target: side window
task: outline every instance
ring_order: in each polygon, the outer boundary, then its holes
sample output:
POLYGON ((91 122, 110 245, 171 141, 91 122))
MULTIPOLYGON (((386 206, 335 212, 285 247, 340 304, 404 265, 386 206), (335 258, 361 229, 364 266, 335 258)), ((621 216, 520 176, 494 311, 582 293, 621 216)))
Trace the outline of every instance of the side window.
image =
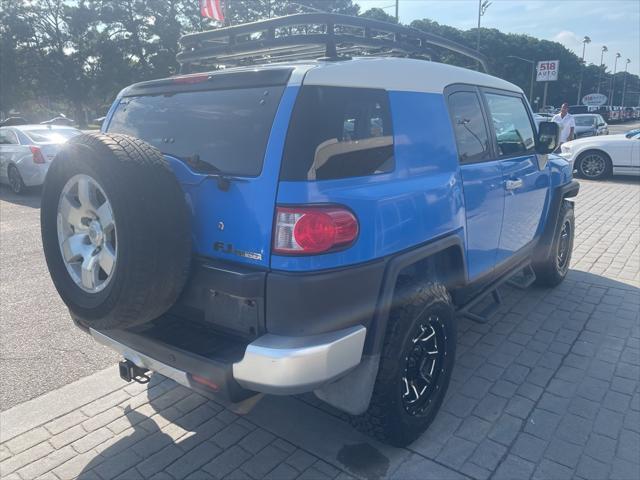
POLYGON ((534 131, 528 114, 522 99, 518 97, 489 93, 485 94, 496 134, 500 156, 509 156, 530 153, 535 149, 535 142, 534 131))
POLYGON ((296 102, 289 126, 282 165, 281 178, 289 181, 337 179, 385 173, 394 169, 392 124, 387 93, 382 90, 335 87, 304 86, 296 102))
POLYGON ((18 144, 18 141, 16 135, 12 131, 8 130, 0 130, 0 144, 18 144))
POLYGON ((490 158, 489 143, 489 139, 481 108, 479 99, 476 93, 472 92, 460 91, 449 95, 448 102, 453 122, 460 164, 479 162, 490 158))

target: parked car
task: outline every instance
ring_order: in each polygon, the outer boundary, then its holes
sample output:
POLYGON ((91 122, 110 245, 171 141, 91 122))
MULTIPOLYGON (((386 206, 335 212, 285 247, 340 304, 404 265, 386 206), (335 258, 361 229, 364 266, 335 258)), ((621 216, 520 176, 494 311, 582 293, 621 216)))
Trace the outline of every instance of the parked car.
POLYGON ((596 114, 578 114, 573 116, 576 124, 575 133, 576 138, 602 135, 606 135, 609 133, 608 129, 608 125, 600 115, 596 114))
MULTIPOLYGON (((558 124, 543 122, 537 134, 529 104, 519 86, 479 72, 423 60, 404 58, 344 58, 333 53, 333 60, 267 64, 197 73, 132 85, 119 94, 99 134, 86 134, 72 139, 52 165, 44 188, 41 215, 44 251, 53 282, 78 326, 123 356, 119 372, 125 380, 147 381, 147 372, 152 369, 198 391, 237 403, 260 392, 281 395, 314 392, 320 399, 348 413, 356 427, 394 445, 405 445, 416 439, 433 420, 445 396, 456 356, 456 314, 486 323, 491 311, 477 309, 488 293, 498 306, 497 286, 517 275, 522 289, 534 281, 552 287, 565 279, 570 263, 574 231, 573 197, 579 189, 567 160, 550 154, 558 144, 558 124)), ((288 21, 355 25, 403 33, 401 46, 422 45, 405 39, 416 31, 371 20, 324 14, 295 15, 288 21)), ((233 37, 241 26, 206 32, 208 40, 233 37)), ((204 60, 212 53, 190 48, 190 36, 181 40, 189 57, 204 60)), ((271 29, 274 20, 254 23, 259 32, 271 29)), ((327 56, 341 38, 327 35, 327 56)), ((476 51, 454 47, 480 61, 476 51)), ((251 50, 240 44, 224 53, 251 50)))
POLYGON ((624 134, 612 135, 579 139, 564 143, 561 147, 561 156, 573 163, 575 169, 580 176, 589 179, 602 179, 612 175, 640 175, 640 130, 633 130, 624 134))
POLYGON ((54 125, 67 126, 71 126, 75 124, 74 120, 67 117, 63 114, 61 114, 57 116, 48 120, 41 122, 41 125, 54 125))
POLYGON ((24 117, 18 116, 11 116, 2 121, 0 121, 0 127, 7 126, 12 126, 28 124, 29 123, 24 117))
POLYGON ((50 164, 62 145, 69 139, 83 132, 74 128, 53 126, 49 127, 41 125, 19 125, 21 126, 0 127, 0 182, 8 184, 15 193, 21 193, 27 187, 42 185, 50 164))

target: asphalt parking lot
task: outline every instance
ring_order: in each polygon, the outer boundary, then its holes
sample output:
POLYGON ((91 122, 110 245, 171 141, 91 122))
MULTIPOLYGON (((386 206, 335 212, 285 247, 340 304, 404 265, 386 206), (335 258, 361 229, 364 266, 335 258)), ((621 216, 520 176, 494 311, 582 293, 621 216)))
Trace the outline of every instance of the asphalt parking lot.
POLYGON ((112 366, 118 358, 73 327, 46 271, 39 234, 39 193, 18 197, 0 189, 0 403, 0 475, 15 478, 128 478, 263 478, 477 478, 617 478, 640 479, 640 179, 617 177, 604 182, 584 182, 576 204, 576 236, 572 268, 564 284, 553 290, 533 288, 524 291, 505 287, 503 306, 488 324, 480 325, 460 318, 458 358, 450 391, 432 428, 408 449, 390 449, 355 432, 338 413, 305 396, 297 398, 266 397, 247 415, 239 417, 228 409, 157 376, 149 389, 121 384, 112 366))

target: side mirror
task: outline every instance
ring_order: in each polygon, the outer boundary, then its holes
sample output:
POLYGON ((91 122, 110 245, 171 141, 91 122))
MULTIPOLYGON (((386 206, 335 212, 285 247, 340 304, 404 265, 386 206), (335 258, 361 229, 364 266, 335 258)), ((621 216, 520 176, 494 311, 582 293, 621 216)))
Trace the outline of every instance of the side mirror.
POLYGON ((597 126, 600 127, 604 127, 605 125, 605 123, 598 123, 597 126))
POLYGON ((536 145, 536 152, 540 154, 546 154, 551 153, 557 149, 559 145, 559 125, 554 122, 544 121, 539 124, 536 145))

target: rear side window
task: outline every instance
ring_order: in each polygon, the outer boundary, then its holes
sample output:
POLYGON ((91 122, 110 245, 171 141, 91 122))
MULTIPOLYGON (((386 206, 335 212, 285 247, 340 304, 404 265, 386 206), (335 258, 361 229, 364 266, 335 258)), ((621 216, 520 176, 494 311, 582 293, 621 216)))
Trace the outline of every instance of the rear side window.
POLYGON ((257 176, 261 172, 268 140, 275 115, 284 86, 213 90, 129 97, 121 99, 108 128, 109 133, 123 133, 137 137, 151 144, 164 153, 185 160, 196 158, 205 165, 198 169, 206 172, 214 167, 228 174, 243 176, 257 176))
POLYGON ((18 142, 16 135, 12 131, 8 130, 0 130, 0 144, 17 144, 18 142))
POLYGON ((455 134, 460 164, 479 162, 489 159, 490 155, 489 146, 489 139, 479 99, 476 93, 463 91, 453 93, 449 97, 449 106, 454 125, 455 134))
POLYGON ((299 94, 292 116, 286 142, 281 172, 281 179, 291 181, 336 179, 372 175, 392 171, 394 167, 392 124, 387 93, 382 90, 334 87, 304 86, 299 94))
POLYGON ((535 148, 534 131, 528 114, 525 105, 520 97, 509 96, 490 93, 486 93, 486 98, 496 134, 500 156, 508 156, 529 153, 535 148))

